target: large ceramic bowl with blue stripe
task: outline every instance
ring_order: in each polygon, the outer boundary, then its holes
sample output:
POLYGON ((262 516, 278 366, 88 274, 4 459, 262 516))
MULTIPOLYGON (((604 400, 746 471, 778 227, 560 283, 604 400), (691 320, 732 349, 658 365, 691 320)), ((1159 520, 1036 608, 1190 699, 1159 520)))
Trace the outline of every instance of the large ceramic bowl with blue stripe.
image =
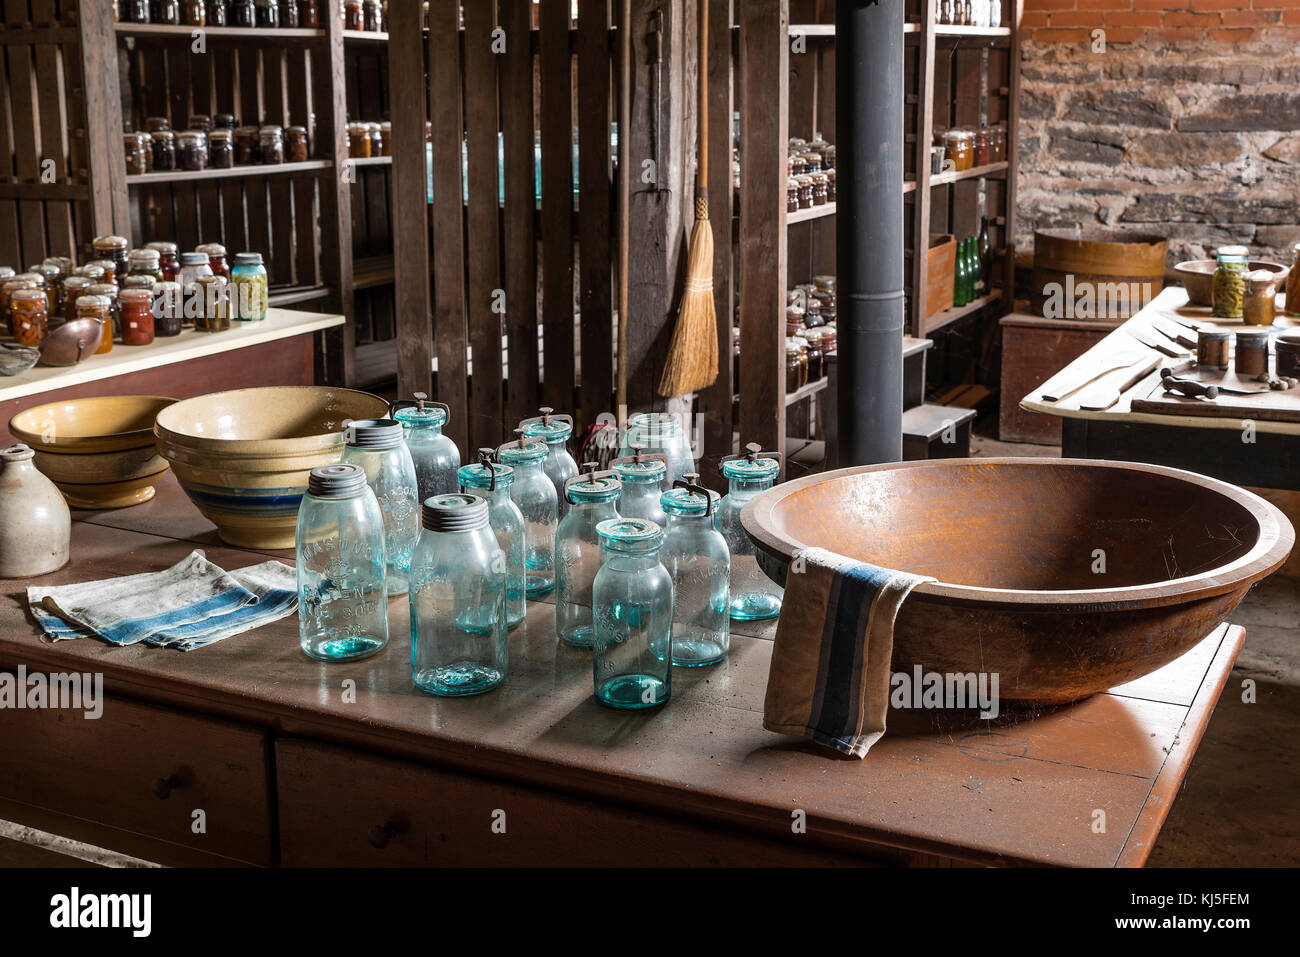
POLYGON ((155 427, 160 455, 167 459, 184 490, 201 513, 216 525, 221 539, 232 545, 257 548, 293 548, 298 508, 312 468, 339 462, 343 449, 343 429, 349 420, 381 417, 387 414, 387 403, 375 395, 346 389, 310 386, 253 388, 214 393, 177 402, 159 415, 155 427))

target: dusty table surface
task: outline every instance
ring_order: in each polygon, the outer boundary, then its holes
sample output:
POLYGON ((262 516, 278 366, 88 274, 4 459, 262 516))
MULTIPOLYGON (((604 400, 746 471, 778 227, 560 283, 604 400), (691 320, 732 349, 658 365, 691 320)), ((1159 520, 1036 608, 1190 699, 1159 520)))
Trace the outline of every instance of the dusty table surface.
MULTIPOLYGON (((593 700, 590 654, 557 643, 552 604, 531 603, 526 621, 510 638, 510 677, 493 693, 468 699, 440 699, 421 693, 411 683, 406 599, 390 602, 391 642, 383 654, 361 663, 327 665, 307 659, 299 649, 295 617, 190 653, 81 640, 52 644, 41 638, 25 607, 25 580, 0 584, 0 665, 50 671, 102 672, 109 692, 428 763, 794 841, 876 857, 886 850, 969 862, 1112 866, 1139 865, 1145 860, 1179 787, 1245 636, 1241 628, 1223 625, 1182 658, 1153 674, 1071 706, 959 725, 894 712, 890 732, 863 761, 839 758, 800 740, 771 734, 760 726, 773 629, 771 622, 735 633, 730 657, 714 669, 675 669, 672 701, 657 712, 631 714, 604 708, 593 700), (806 812, 807 834, 792 835, 792 813, 806 812), (356 681, 356 702, 343 703, 344 680, 356 681)), ((38 582, 56 584, 166 568, 197 546, 223 568, 240 568, 265 556, 224 546, 168 476, 150 503, 112 512, 74 512, 72 562, 38 582)))

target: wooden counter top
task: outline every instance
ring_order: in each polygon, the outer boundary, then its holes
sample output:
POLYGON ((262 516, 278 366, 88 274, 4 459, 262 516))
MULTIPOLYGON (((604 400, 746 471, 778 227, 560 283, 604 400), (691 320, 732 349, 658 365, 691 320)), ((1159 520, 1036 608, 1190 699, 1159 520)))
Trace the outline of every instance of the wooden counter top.
MULTIPOLYGON (((551 604, 531 602, 526 622, 510 639, 510 675, 502 689, 469 699, 438 699, 419 692, 411 683, 406 598, 390 602, 391 645, 365 663, 324 665, 301 655, 295 617, 191 653, 79 640, 52 645, 42 639, 26 611, 23 581, 0 582, 0 665, 46 671, 103 672, 107 692, 171 707, 505 782, 599 801, 780 841, 875 859, 923 861, 936 857, 987 864, 1140 865, 1148 855, 1243 641, 1242 629, 1223 625, 1185 656, 1157 673, 1073 706, 997 719, 985 726, 936 726, 891 719, 891 731, 864 761, 841 759, 794 739, 763 731, 760 720, 772 643, 762 637, 736 633, 728 661, 712 669, 675 669, 672 702, 653 713, 631 714, 605 709, 593 700, 590 654, 557 644, 551 604), (807 834, 792 834, 792 812, 807 814, 807 834), (355 680, 355 702, 343 697, 346 679, 355 680), (1105 832, 1093 831, 1098 810, 1106 812, 1105 832)), ((53 584, 166 568, 200 543, 214 562, 233 569, 262 560, 260 555, 214 544, 210 526, 182 499, 170 477, 152 503, 109 513, 74 513, 73 562, 39 582, 53 584)), ((771 634, 771 625, 747 631, 771 634)))
POLYGON ((13 399, 55 391, 69 387, 112 378, 307 334, 342 325, 345 321, 343 316, 284 309, 271 307, 266 320, 259 322, 234 322, 230 330, 217 333, 201 333, 188 328, 178 336, 158 339, 146 346, 130 346, 115 342, 113 350, 108 354, 91 356, 73 367, 35 367, 19 375, 11 377, 0 376, 0 403, 13 399))

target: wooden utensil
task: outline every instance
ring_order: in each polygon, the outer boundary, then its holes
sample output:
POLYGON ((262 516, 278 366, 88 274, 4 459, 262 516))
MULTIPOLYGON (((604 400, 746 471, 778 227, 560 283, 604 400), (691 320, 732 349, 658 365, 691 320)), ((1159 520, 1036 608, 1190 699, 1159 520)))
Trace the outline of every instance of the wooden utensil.
POLYGON ((1098 385, 1079 398, 1079 406, 1081 410, 1103 411, 1115 405, 1125 392, 1137 384, 1160 366, 1162 360, 1157 356, 1151 358, 1136 371, 1126 377, 1118 386, 1110 385, 1098 385))
POLYGON ((1080 374, 1083 378, 1067 383, 1067 388, 1058 387, 1042 394, 1043 401, 1059 402, 1105 375, 1130 366, 1144 358, 1142 353, 1130 350, 1117 352, 1108 357, 1099 359, 1094 367, 1080 374))
POLYGON ((1126 323, 1124 327, 1125 332, 1142 344, 1161 353, 1166 356, 1173 358, 1186 358, 1190 355, 1186 350, 1167 345, 1162 342, 1151 340, 1131 328, 1126 323))

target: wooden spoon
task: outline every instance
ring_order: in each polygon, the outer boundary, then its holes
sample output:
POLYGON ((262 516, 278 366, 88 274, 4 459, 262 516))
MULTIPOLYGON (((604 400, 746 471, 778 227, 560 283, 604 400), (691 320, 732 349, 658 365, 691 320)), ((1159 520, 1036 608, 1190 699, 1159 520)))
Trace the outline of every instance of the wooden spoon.
POLYGON ((1130 350, 1117 352, 1108 357, 1098 360, 1094 367, 1081 373, 1082 378, 1066 383, 1066 387, 1057 387, 1042 393, 1043 401, 1059 402, 1105 375, 1130 366, 1144 359, 1143 353, 1130 350))

